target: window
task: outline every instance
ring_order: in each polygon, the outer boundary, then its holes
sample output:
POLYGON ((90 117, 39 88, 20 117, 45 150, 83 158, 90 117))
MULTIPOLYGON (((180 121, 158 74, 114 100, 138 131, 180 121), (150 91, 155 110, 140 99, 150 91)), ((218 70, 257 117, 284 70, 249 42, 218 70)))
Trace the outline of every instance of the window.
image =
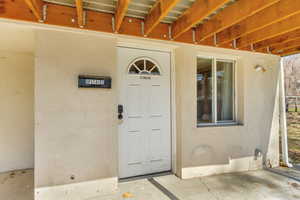
POLYGON ((235 78, 234 61, 228 60, 224 60, 213 58, 206 58, 198 57, 197 60, 197 121, 198 125, 222 124, 231 123, 235 122, 235 78))
POLYGON ((147 75, 160 75, 160 71, 158 67, 154 62, 147 58, 139 58, 132 63, 129 68, 129 74, 135 74, 142 75, 140 74, 147 75))

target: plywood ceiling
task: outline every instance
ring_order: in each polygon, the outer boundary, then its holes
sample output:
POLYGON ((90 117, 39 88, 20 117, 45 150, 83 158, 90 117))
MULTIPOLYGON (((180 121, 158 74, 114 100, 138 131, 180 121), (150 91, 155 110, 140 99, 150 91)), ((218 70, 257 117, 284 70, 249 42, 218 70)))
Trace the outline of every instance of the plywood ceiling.
POLYGON ((205 45, 275 54, 283 56, 298 53, 300 52, 300 0, 184 0, 43 0, 18 0, 10 1, 0 0, 0 17, 18 20, 22 20, 98 31, 111 32, 158 39, 205 45))

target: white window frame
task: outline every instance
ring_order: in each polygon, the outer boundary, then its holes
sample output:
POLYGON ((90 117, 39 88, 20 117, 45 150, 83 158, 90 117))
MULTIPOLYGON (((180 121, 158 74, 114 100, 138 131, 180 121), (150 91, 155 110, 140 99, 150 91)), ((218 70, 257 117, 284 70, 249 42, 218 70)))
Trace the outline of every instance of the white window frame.
MULTIPOLYGON (((198 118, 197 121, 197 127, 216 126, 237 125, 237 82, 236 63, 237 63, 236 59, 226 58, 222 58, 222 56, 213 56, 199 55, 195 58, 198 60, 198 58, 208 59, 212 59, 212 77, 213 81, 212 88, 212 122, 210 123, 198 123, 198 118), (233 92, 233 120, 223 121, 217 121, 217 70, 217 63, 218 61, 229 62, 233 64, 233 87, 234 85, 233 92)), ((197 78, 196 80, 196 92, 197 90, 197 78)), ((199 114, 197 113, 196 117, 199 114)))

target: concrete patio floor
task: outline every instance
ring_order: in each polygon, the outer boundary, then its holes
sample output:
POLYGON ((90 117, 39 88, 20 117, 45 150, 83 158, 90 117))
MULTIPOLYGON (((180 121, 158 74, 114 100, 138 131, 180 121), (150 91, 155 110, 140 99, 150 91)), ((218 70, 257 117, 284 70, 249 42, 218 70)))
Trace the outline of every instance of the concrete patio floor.
MULTIPOLYGON (((226 174, 186 180, 182 180, 173 175, 168 175, 154 178, 154 180, 164 187, 180 200, 202 200, 200 199, 210 200, 293 200, 300 199, 300 183, 296 180, 264 170, 257 171, 243 172, 238 173, 226 174)), ((1 199, 10 200, 33 200, 33 170, 22 170, 19 171, 0 174, 0 189, 1 199)), ((132 193, 133 197, 127 199, 136 200, 166 200, 170 199, 150 182, 146 179, 134 180, 136 181, 123 182, 119 184, 119 189, 114 194, 85 199, 86 200, 121 200, 126 199, 121 196, 126 192, 132 193)), ((296 178, 300 176, 300 172, 294 170, 278 169, 283 172, 287 171, 296 178)))
POLYGON ((0 199, 7 200, 33 200, 33 186, 34 188, 33 170, 17 170, 19 171, 15 171, 4 173, 0 173, 0 199))

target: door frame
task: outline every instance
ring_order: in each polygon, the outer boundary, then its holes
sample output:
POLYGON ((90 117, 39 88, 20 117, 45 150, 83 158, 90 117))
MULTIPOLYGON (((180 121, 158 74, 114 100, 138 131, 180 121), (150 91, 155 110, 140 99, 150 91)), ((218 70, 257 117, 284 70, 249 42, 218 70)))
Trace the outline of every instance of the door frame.
MULTIPOLYGON (((176 157, 177 153, 176 148, 176 143, 177 139, 176 134, 176 117, 175 86, 175 60, 174 51, 176 47, 167 45, 162 47, 160 47, 159 43, 158 45, 148 44, 139 44, 140 42, 139 41, 135 42, 128 42, 119 41, 117 44, 116 48, 122 47, 123 48, 127 48, 141 50, 155 51, 160 52, 169 53, 170 55, 170 110, 170 120, 171 142, 171 169, 172 173, 176 174, 177 172, 176 157)), ((119 102, 121 85, 120 76, 121 75, 119 66, 117 66, 117 92, 118 90, 117 97, 117 102, 119 102)), ((119 167, 120 156, 118 152, 118 169, 119 167)), ((119 138, 119 129, 118 132, 118 137, 116 138, 119 138)), ((119 143, 117 146, 118 146, 119 149, 119 143)))

